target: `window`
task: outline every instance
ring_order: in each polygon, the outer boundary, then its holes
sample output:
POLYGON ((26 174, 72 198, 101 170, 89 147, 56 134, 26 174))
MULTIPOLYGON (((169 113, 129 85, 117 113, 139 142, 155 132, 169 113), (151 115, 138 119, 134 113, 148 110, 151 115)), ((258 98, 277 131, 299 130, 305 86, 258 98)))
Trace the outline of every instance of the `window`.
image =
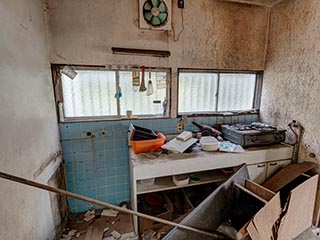
POLYGON ((224 72, 179 70, 178 102, 178 114, 185 114, 196 113, 203 114, 225 112, 235 112, 251 110, 258 108, 261 89, 262 73, 260 72, 224 72))
POLYGON ((73 80, 64 74, 59 74, 61 81, 60 91, 62 96, 63 108, 63 114, 65 119, 84 118, 119 118, 126 115, 127 110, 131 110, 134 116, 144 116, 148 117, 167 116, 167 109, 166 102, 168 94, 167 81, 169 78, 169 69, 146 69, 145 74, 145 85, 148 91, 139 92, 139 86, 133 86, 133 72, 138 73, 138 81, 142 76, 141 70, 114 70, 94 68, 75 68, 77 75, 73 80), (146 93, 151 90, 153 88, 153 93, 149 95, 146 93))

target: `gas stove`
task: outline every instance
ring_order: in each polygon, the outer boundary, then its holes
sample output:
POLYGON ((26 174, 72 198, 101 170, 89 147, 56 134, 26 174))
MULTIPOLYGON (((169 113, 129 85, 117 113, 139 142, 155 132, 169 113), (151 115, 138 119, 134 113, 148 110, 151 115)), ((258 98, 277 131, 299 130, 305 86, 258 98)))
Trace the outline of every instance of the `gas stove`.
POLYGON ((256 123, 246 124, 239 123, 232 125, 222 125, 221 130, 223 134, 224 139, 240 145, 243 147, 257 146, 275 144, 283 142, 285 139, 285 134, 286 130, 280 129, 274 126, 258 122, 254 122, 256 123))

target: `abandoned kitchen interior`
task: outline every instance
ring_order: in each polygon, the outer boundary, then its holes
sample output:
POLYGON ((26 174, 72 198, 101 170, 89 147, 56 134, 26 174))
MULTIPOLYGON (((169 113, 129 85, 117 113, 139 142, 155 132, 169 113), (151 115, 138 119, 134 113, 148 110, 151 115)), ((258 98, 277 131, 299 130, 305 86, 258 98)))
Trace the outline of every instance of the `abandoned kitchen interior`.
POLYGON ((77 239, 81 240, 144 239, 241 239, 264 240, 319 239, 320 197, 319 182, 320 144, 320 0, 68 0, 0 0, 0 76, 1 82, 0 141, 0 240, 28 239, 32 240, 77 239))

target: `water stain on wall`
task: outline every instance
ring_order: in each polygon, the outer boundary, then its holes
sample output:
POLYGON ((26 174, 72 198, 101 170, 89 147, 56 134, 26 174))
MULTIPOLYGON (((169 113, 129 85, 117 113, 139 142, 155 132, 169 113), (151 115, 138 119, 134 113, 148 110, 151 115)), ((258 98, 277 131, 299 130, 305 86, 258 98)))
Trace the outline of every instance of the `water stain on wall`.
POLYGON ((300 159, 319 162, 320 146, 319 136, 320 134, 319 122, 320 116, 320 104, 319 100, 320 84, 319 78, 320 74, 320 56, 319 52, 320 46, 320 1, 316 0, 308 0, 304 1, 296 0, 286 0, 277 5, 272 9, 271 16, 270 35, 267 60, 267 64, 264 76, 261 110, 262 119, 267 122, 279 124, 284 127, 293 119, 298 120, 305 129, 300 148, 300 159), (314 153, 316 157, 311 157, 310 153, 314 153))
POLYGON ((149 66, 158 68, 160 60, 162 66, 169 67, 192 68, 235 69, 263 69, 264 65, 267 18, 267 9, 263 7, 234 3, 208 0, 188 1, 183 10, 177 8, 176 0, 172 2, 172 24, 176 33, 174 35, 173 30, 166 32, 140 29, 138 25, 139 14, 138 7, 138 1, 126 0, 121 1, 113 0, 106 1, 100 0, 92 0, 89 5, 86 0, 65 0, 61 1, 48 0, 49 10, 48 16, 50 32, 51 52, 51 62, 55 63, 99 65, 112 64, 135 64, 142 65, 147 62, 149 66), (120 47, 165 50, 171 51, 171 57, 163 61, 157 58, 117 56, 111 53, 111 47, 120 47), (173 35, 177 38, 177 34, 183 29, 178 41, 173 41, 173 35))

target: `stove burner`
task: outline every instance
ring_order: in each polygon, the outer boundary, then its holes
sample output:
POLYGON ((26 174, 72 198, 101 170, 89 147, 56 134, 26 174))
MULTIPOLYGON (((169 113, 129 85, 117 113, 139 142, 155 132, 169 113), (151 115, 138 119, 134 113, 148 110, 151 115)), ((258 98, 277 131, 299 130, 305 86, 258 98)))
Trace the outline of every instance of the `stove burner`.
POLYGON ((243 147, 249 147, 254 146, 274 144, 283 142, 285 139, 285 134, 286 130, 280 129, 276 127, 262 123, 255 123, 249 124, 239 123, 232 125, 222 125, 221 130, 223 134, 224 139, 240 145, 243 147))
POLYGON ((233 129, 240 131, 255 130, 263 132, 269 132, 276 131, 277 129, 276 127, 266 124, 258 122, 253 122, 255 123, 247 124, 243 124, 239 123, 232 126, 233 129))

